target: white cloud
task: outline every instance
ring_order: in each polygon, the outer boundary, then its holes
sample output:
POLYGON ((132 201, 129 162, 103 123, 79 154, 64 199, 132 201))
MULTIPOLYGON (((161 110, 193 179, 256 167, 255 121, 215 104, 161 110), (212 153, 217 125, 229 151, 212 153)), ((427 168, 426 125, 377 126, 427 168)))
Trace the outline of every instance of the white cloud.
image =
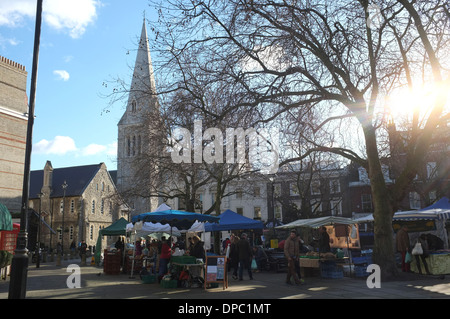
POLYGON ((107 148, 106 146, 97 144, 91 144, 81 150, 81 156, 88 156, 97 155, 105 152, 107 148))
POLYGON ((54 69, 53 74, 57 75, 59 80, 68 81, 70 77, 70 75, 67 71, 63 70, 55 70, 54 69))
POLYGON ((76 144, 73 138, 66 136, 57 136, 52 140, 48 140, 44 139, 33 145, 33 153, 37 155, 57 155, 61 156, 66 155, 77 157, 106 156, 117 156, 117 141, 107 145, 103 145, 92 143, 85 147, 81 148, 76 147, 76 144))
MULTIPOLYGON (((55 29, 64 31, 69 33, 72 38, 78 38, 84 33, 89 25, 93 24, 97 16, 97 8, 101 7, 101 2, 97 0, 45 0, 43 3, 43 20, 46 24, 55 29)), ((36 14, 36 0, 16 0, 12 1, 4 0, 0 0, 0 26, 5 25, 11 27, 21 26, 24 19, 34 18, 36 14)))
POLYGON ((68 152, 77 151, 77 149, 75 145, 75 141, 71 138, 66 136, 56 136, 53 140, 49 141, 45 139, 40 141, 33 146, 33 151, 37 154, 46 154, 64 155, 68 153, 68 152))

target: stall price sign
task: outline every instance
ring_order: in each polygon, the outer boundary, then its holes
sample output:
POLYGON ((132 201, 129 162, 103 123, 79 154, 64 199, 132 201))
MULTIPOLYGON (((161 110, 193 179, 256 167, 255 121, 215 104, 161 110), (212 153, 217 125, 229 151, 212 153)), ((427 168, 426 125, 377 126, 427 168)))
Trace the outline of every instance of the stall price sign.
POLYGON ((206 256, 205 281, 205 290, 208 283, 223 283, 223 289, 228 288, 228 279, 226 266, 227 264, 227 260, 226 256, 206 256))

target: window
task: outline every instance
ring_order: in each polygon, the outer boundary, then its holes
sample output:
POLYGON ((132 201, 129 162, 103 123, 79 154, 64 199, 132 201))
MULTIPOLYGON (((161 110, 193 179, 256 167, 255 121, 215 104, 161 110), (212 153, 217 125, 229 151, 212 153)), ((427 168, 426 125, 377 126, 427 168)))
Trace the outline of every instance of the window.
POLYGON ((243 208, 241 207, 237 208, 236 209, 236 213, 242 216, 243 216, 244 212, 243 213, 243 208))
POLYGON ((136 100, 134 100, 132 101, 131 110, 134 114, 135 113, 137 108, 137 104, 136 100))
POLYGON ((293 182, 291 183, 290 184, 290 196, 298 196, 300 192, 299 193, 299 188, 297 184, 298 183, 293 182))
POLYGON ((104 199, 102 199, 101 202, 101 214, 104 214, 104 199))
POLYGON ((338 179, 334 179, 329 181, 330 187, 330 193, 333 194, 340 193, 340 181, 338 179))
POLYGON ((74 227, 72 226, 70 226, 69 231, 69 239, 72 240, 74 239, 74 227))
POLYGON ((420 209, 421 207, 421 202, 420 195, 416 192, 410 192, 409 194, 410 208, 413 209, 420 209))
POLYGON ((180 210, 184 210, 186 209, 186 205, 184 196, 180 196, 179 198, 178 196, 178 209, 180 210))
POLYGON ((311 201, 311 210, 313 214, 316 214, 322 212, 322 205, 321 201, 313 201, 315 200, 311 201))
POLYGON ((331 214, 333 216, 342 216, 342 208, 341 201, 339 200, 333 200, 330 202, 331 214))
POLYGON ((373 207, 372 203, 371 194, 362 194, 361 196, 362 212, 368 213, 373 212, 373 207))
POLYGON ((281 220, 282 218, 282 207, 280 205, 276 205, 274 208, 274 211, 275 219, 277 219, 281 220))
POLYGON ((127 137, 127 155, 128 157, 131 156, 131 141, 129 137, 127 137))
POLYGON ((428 179, 432 179, 436 178, 437 173, 436 170, 436 162, 428 162, 426 166, 427 168, 427 177, 428 179))
POLYGON ((254 207, 254 217, 252 218, 257 219, 261 219, 261 207, 254 207))
POLYGON ((239 190, 236 190, 236 199, 242 199, 243 197, 243 191, 241 189, 237 189, 239 190))
POLYGON ((75 202, 72 198, 70 205, 70 212, 73 213, 74 213, 75 209, 75 202))
POLYGON ((64 208, 64 203, 62 199, 60 202, 60 212, 62 215, 64 208))
POLYGON ((311 182, 311 194, 314 195, 319 195, 321 194, 320 189, 320 181, 318 180, 316 180, 311 182))
POLYGON ((277 183, 278 184, 274 184, 274 196, 276 197, 280 197, 281 195, 281 184, 277 183))
POLYGON ((92 201, 91 212, 93 214, 95 214, 95 200, 92 201))
POLYGON ((92 224, 90 227, 90 235, 89 236, 91 240, 93 240, 94 232, 94 227, 92 224))
POLYGON ((254 197, 260 197, 261 193, 260 192, 260 187, 254 187, 254 197))

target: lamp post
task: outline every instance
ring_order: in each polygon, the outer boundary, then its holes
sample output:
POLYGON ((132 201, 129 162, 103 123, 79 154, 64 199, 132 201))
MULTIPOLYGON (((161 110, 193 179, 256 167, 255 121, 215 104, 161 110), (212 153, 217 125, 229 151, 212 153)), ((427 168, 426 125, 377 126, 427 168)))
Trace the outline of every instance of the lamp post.
POLYGON ((42 6, 43 0, 37 0, 33 60, 31 85, 30 90, 30 103, 28 107, 28 115, 27 132, 24 163, 24 172, 22 192, 22 199, 20 229, 17 240, 17 245, 11 266, 11 270, 8 299, 25 299, 26 293, 26 286, 28 270, 28 265, 27 232, 26 228, 27 224, 27 218, 29 203, 29 188, 30 168, 32 145, 32 135, 34 120, 34 114, 36 90, 38 62, 40 39, 42 15, 42 6))
POLYGON ((38 219, 39 217, 38 224, 38 237, 36 251, 36 268, 39 268, 40 266, 40 251, 41 233, 41 206, 42 196, 46 195, 42 192, 38 194, 39 200, 39 206, 38 219))
POLYGON ((62 232, 61 230, 62 237, 61 244, 62 252, 61 252, 64 257, 64 235, 65 227, 64 223, 65 207, 65 201, 66 189, 68 186, 68 185, 65 180, 63 184, 62 183, 63 193, 63 201, 62 218, 62 232))

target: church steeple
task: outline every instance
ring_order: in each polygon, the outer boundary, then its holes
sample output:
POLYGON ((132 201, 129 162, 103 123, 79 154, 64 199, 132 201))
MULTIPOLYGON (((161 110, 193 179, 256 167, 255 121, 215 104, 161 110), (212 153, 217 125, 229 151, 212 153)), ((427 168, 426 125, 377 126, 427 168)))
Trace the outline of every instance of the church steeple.
POLYGON ((145 18, 144 18, 133 74, 129 91, 129 95, 126 109, 118 124, 117 172, 117 185, 119 191, 132 209, 134 213, 146 212, 156 208, 157 203, 153 204, 154 199, 147 196, 149 191, 138 186, 135 178, 145 175, 141 170, 141 165, 139 165, 149 150, 151 143, 151 133, 150 128, 155 126, 150 124, 154 115, 158 116, 159 112, 159 106, 158 99, 156 95, 156 88, 145 18))
POLYGON ((136 57, 136 59, 129 94, 126 111, 118 124, 136 124, 136 122, 141 120, 144 115, 154 111, 157 106, 156 88, 154 74, 151 57, 148 37, 145 18, 144 19, 136 57))

